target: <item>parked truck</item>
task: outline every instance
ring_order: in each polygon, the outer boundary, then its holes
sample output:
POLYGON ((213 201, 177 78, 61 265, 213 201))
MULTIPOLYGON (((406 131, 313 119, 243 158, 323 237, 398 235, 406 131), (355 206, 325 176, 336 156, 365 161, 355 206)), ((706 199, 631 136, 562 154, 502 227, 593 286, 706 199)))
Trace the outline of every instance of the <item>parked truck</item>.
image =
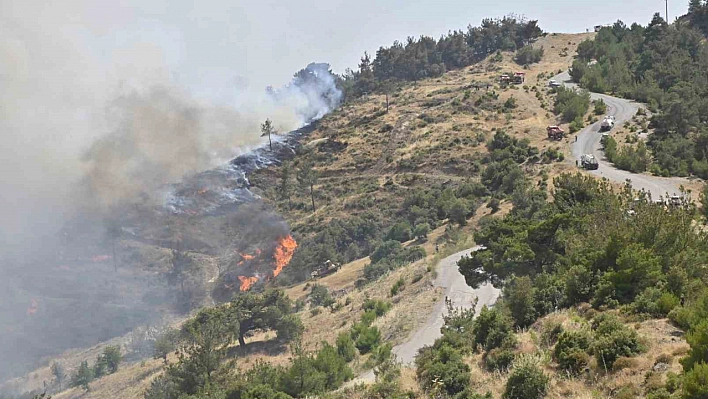
POLYGON ((558 126, 552 125, 554 126, 548 126, 547 129, 547 134, 549 139, 552 140, 562 140, 564 136, 564 131, 558 126))
POLYGON ((581 167, 582 167, 589 170, 595 170, 599 168, 599 164, 596 158, 591 154, 585 154, 581 156, 580 161, 581 167))
POLYGON ((600 127, 600 131, 609 131, 614 127, 615 123, 615 117, 611 115, 607 115, 603 120, 600 127))

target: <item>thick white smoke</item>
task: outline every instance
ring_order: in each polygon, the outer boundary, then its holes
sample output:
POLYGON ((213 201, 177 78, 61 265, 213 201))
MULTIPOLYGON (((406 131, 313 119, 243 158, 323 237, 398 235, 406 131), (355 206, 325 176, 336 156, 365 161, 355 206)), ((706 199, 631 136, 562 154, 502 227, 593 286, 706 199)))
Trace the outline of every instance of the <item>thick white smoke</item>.
MULTIPOLYGON (((202 90, 195 90, 194 81, 200 81, 200 76, 183 77, 173 69, 175 49, 166 48, 179 42, 179 34, 161 26, 153 32, 130 28, 138 8, 79 0, 52 2, 3 0, 0 5, 0 171, 0 332, 0 378, 21 372, 40 356, 48 354, 52 345, 71 334, 78 340, 70 344, 80 346, 82 338, 64 325, 68 320, 52 320, 51 306, 63 306, 62 311, 72 310, 67 298, 99 312, 105 291, 121 293, 117 285, 106 291, 106 280, 101 268, 53 280, 63 256, 55 243, 66 220, 101 220, 116 204, 154 199, 157 189, 193 173, 214 167, 265 141, 258 126, 269 117, 279 131, 286 132, 323 115, 337 105, 340 95, 326 64, 316 64, 280 90, 252 90, 225 77, 220 93, 207 94, 220 81, 212 76, 202 90), (40 309, 35 316, 29 318, 26 309, 36 303, 40 309), (23 349, 16 346, 18 336, 29 342, 23 349), (40 322, 52 328, 22 328, 40 322), (91 212, 91 217, 81 218, 82 212, 91 212)), ((77 309, 76 319, 91 318, 91 312, 77 309)), ((94 240, 101 241, 102 228, 96 222, 94 240)), ((222 71, 232 65, 209 65, 222 71)), ((144 14, 142 28, 152 21, 144 14)), ((148 9, 156 4, 138 2, 148 9)), ((61 239, 82 239, 63 234, 61 239)), ((109 277, 122 282, 118 273, 109 277)))
MULTIPOLYGON (((197 100, 170 71, 167 53, 158 44, 140 40, 128 41, 104 54, 96 46, 111 28, 92 22, 94 9, 85 2, 74 0, 57 5, 8 0, 3 2, 0 23, 0 138, 3 145, 0 173, 0 226, 0 259, 11 252, 20 253, 37 237, 55 231, 74 210, 77 203, 92 201, 104 207, 152 190, 158 185, 179 180, 182 176, 212 167, 261 142, 259 126, 266 118, 272 119, 279 131, 285 132, 323 115, 336 105, 340 95, 326 64, 313 64, 284 88, 273 91, 238 90, 230 81, 223 81, 224 90, 231 89, 232 105, 213 102, 201 95, 197 100), (78 199, 76 187, 78 183, 89 184, 92 195, 87 197, 83 191, 78 199)), ((130 18, 115 9, 117 20, 130 18)))

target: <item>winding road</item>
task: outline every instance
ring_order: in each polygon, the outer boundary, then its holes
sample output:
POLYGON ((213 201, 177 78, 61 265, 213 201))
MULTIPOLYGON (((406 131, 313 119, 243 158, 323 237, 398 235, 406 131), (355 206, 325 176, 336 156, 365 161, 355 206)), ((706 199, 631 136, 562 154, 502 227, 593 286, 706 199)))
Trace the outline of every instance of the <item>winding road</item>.
MULTIPOLYGON (((452 304, 456 308, 470 308, 476 298, 478 298, 476 309, 477 314, 484 305, 490 306, 494 304, 499 296, 501 291, 490 284, 484 284, 475 290, 466 284, 464 277, 459 271, 457 263, 463 256, 467 256, 473 252, 479 250, 481 246, 476 246, 448 256, 440 261, 438 269, 438 276, 434 282, 434 286, 444 288, 444 295, 452 304)), ((445 301, 441 300, 437 304, 425 324, 415 331, 408 341, 394 347, 393 351, 400 363, 406 365, 413 363, 418 350, 424 346, 433 344, 436 339, 441 336, 440 330, 444 323, 443 317, 447 312, 445 301)), ((355 382, 372 382, 374 378, 373 369, 359 376, 355 382)))
MULTIPOLYGON (((582 154, 594 154, 600 166, 597 170, 589 171, 593 175, 621 184, 629 181, 634 189, 649 192, 654 200, 669 195, 680 194, 680 187, 690 182, 684 178, 666 178, 634 173, 615 168, 605 157, 601 145, 600 122, 596 122, 581 130, 577 135, 577 141, 572 144, 573 159, 579 159, 582 154)), ((478 297, 477 312, 485 305, 492 306, 502 292, 490 284, 481 285, 478 289, 473 289, 467 285, 457 266, 457 262, 460 258, 482 248, 477 246, 449 256, 440 261, 438 272, 434 285, 445 289, 445 296, 456 307, 469 308, 478 297)), ((404 366, 413 362, 419 349, 427 345, 432 345, 437 338, 441 336, 440 330, 444 322, 443 318, 447 310, 445 302, 441 300, 430 315, 425 324, 415 331, 409 340, 393 348, 393 352, 404 366)), ((636 114, 641 105, 633 101, 591 92, 591 99, 602 99, 608 107, 607 113, 616 117, 616 126, 621 126, 636 114)), ((567 71, 552 78, 570 88, 576 88, 567 71)), ((371 370, 357 377, 352 383, 370 382, 374 381, 374 374, 371 370)))
MULTIPOLYGON (((680 187, 689 183, 688 179, 675 177, 671 178, 658 177, 645 174, 638 174, 616 168, 606 159, 600 143, 601 136, 600 129, 601 122, 599 121, 588 126, 579 132, 577 136, 577 141, 572 144, 573 159, 578 160, 582 154, 593 154, 598 161, 600 168, 589 172, 595 176, 619 183, 624 183, 629 180, 634 190, 643 190, 650 193, 653 199, 665 198, 669 195, 680 194, 680 187)), ((607 114, 616 116, 616 129, 634 116, 641 105, 633 101, 596 93, 591 93, 592 100, 602 99, 608 107, 607 114)), ((577 88, 567 71, 552 78, 570 88, 577 88)))

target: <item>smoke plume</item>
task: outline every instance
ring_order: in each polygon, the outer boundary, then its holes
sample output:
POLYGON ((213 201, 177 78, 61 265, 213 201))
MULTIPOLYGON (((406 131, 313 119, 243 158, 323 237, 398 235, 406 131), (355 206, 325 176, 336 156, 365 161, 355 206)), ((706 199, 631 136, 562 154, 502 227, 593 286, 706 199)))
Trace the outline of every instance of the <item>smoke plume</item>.
POLYGON ((137 39, 121 30, 132 22, 132 8, 74 0, 53 3, 5 0, 0 14, 0 139, 3 145, 0 173, 0 313, 0 378, 21 372, 40 357, 52 353, 52 345, 79 346, 97 337, 75 329, 89 316, 106 336, 118 325, 142 322, 148 312, 138 311, 144 298, 131 298, 131 292, 149 292, 149 285, 163 282, 117 275, 106 277, 114 268, 103 241, 105 226, 94 224, 122 205, 148 201, 154 205, 162 204, 165 186, 221 164, 264 143, 259 126, 268 117, 280 132, 288 132, 326 114, 340 102, 341 94, 327 64, 311 64, 296 75, 290 83, 279 89, 246 90, 226 80, 222 84, 235 101, 220 101, 193 92, 171 68, 174 63, 169 52, 160 47, 170 40, 157 43, 138 35, 137 39), (65 226, 70 219, 77 231, 84 227, 84 235, 71 236, 65 226), (100 305, 109 301, 119 304, 110 315, 100 305), (59 321, 57 314, 71 311, 76 313, 59 321), (17 337, 23 337, 27 347, 18 348, 17 337), (137 309, 134 314, 120 313, 122 308, 137 309))

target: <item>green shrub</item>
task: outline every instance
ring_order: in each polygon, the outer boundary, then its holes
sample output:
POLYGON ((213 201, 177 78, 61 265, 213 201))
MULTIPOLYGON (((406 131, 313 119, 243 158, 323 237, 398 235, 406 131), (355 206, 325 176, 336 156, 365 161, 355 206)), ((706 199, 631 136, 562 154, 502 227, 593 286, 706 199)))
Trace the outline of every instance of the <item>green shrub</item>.
POLYGON ((470 370, 468 365, 464 361, 461 353, 457 350, 446 345, 437 348, 429 347, 423 347, 419 352, 415 360, 417 377, 425 389, 429 389, 434 386, 434 381, 440 381, 442 384, 442 388, 447 394, 452 396, 464 391, 469 386, 470 380, 470 370))
POLYGON ((504 371, 508 370, 511 366, 515 358, 515 354, 513 350, 508 348, 494 348, 485 354, 484 359, 486 368, 490 371, 504 371))
POLYGON ((513 321, 508 314, 498 308, 488 308, 484 306, 473 323, 472 333, 474 338, 474 347, 481 347, 487 351, 504 346, 511 347, 515 345, 515 337, 513 333, 513 321))
POLYGON ((704 320, 691 329, 686 336, 686 340, 690 347, 689 355, 680 362, 685 370, 691 370, 697 363, 708 363, 708 320, 704 320))
POLYGON ((360 330, 356 339, 355 344, 356 348, 360 351, 361 354, 365 354, 373 350, 380 344, 381 340, 381 336, 380 332, 377 327, 371 326, 366 326, 360 330))
POLYGON ((708 397, 708 364, 702 363, 694 365, 693 369, 685 373, 683 380, 682 399, 704 399, 708 397))
POLYGON ((657 389, 647 393, 646 398, 649 399, 671 399, 672 395, 664 388, 661 388, 657 389))
POLYGON ((543 372, 540 367, 533 362, 529 361, 524 361, 519 364, 514 366, 507 381, 502 399, 540 399, 546 396, 548 387, 549 379, 543 372))
POLYGON ((522 65, 529 65, 534 63, 538 63, 543 57, 544 51, 543 47, 535 48, 530 45, 526 45, 517 51, 514 59, 517 64, 522 65))
POLYGON ((355 358, 356 354, 356 348, 350 332, 342 332, 337 336, 336 343, 337 351, 342 358, 347 362, 351 362, 355 358))
POLYGON ((395 224, 391 227, 385 237, 386 240, 393 240, 403 242, 410 240, 412 237, 411 228, 410 224, 406 221, 402 221, 395 224))
POLYGON ((398 292, 402 290, 405 286, 405 282, 403 278, 402 277, 394 283, 390 290, 390 296, 392 297, 398 294, 398 292))
POLYGON ((570 133, 574 133, 579 131, 583 129, 584 125, 582 118, 575 118, 569 125, 569 131, 570 133))
POLYGON ((657 308, 660 316, 664 317, 668 315, 673 309, 680 305, 680 299, 673 294, 665 292, 661 295, 657 301, 657 308))
POLYGON ((554 356, 561 369, 573 375, 579 375, 588 365, 590 358, 587 352, 591 349, 592 341, 590 333, 584 330, 576 331, 565 331, 561 333, 554 349, 554 356))
POLYGON ((537 316, 535 311, 534 290, 530 277, 526 276, 520 277, 513 277, 505 285, 503 291, 503 297, 506 305, 509 309, 516 325, 522 327, 526 327, 534 322, 537 316))
POLYGON ((620 323, 620 327, 608 325, 613 322, 609 322, 606 325, 600 324, 595 333, 596 337, 594 342, 593 349, 598 365, 608 370, 612 369, 614 362, 621 357, 630 357, 643 352, 645 348, 635 331, 628 328, 620 323))
POLYGON ((383 316, 387 312, 391 309, 392 305, 391 303, 383 300, 375 299, 368 299, 363 303, 363 308, 366 312, 373 311, 377 317, 383 316))
POLYGON ((380 261, 387 257, 398 254, 402 249, 401 242, 393 240, 389 240, 379 245, 370 256, 371 262, 375 263, 380 261))
POLYGON ((595 115, 602 115, 606 113, 607 111, 607 107, 603 100, 602 99, 598 99, 598 100, 593 101, 594 109, 594 111, 593 111, 595 115))
POLYGON ((414 237, 418 239, 422 239, 427 238, 427 236, 431 229, 429 224, 425 222, 418 224, 416 224, 414 229, 413 232, 414 237))
POLYGON ((335 303, 335 301, 332 297, 327 287, 319 284, 314 284, 309 295, 309 298, 311 306, 316 307, 321 306, 328 307, 335 303))
POLYGON ((556 99, 554 105, 554 112, 561 117, 564 122, 570 122, 578 119, 582 120, 589 107, 590 101, 590 97, 589 92, 585 91, 577 92, 573 89, 562 87, 558 87, 556 90, 556 99))
POLYGON ((541 334, 541 345, 545 347, 549 347, 555 344, 560 336, 564 331, 563 327, 561 322, 554 321, 550 321, 543 324, 541 334))

